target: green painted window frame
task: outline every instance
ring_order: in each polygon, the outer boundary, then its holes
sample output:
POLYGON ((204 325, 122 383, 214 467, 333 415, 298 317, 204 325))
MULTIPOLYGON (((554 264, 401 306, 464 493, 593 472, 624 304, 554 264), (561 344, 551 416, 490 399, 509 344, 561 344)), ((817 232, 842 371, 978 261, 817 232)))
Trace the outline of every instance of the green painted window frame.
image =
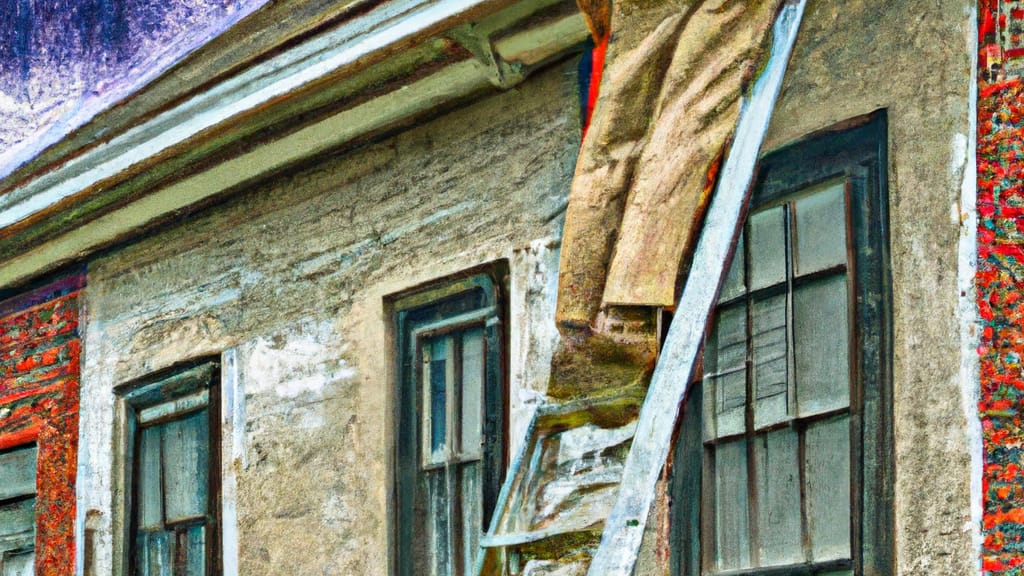
MULTIPOLYGON (((140 446, 144 430, 160 428, 186 419, 197 414, 204 414, 207 419, 208 443, 207 475, 205 512, 201 517, 178 523, 205 527, 203 575, 190 574, 183 569, 172 567, 174 576, 220 576, 223 572, 220 526, 221 511, 220 490, 221 461, 220 398, 220 358, 208 358, 183 363, 132 382, 118 386, 115 391, 122 404, 124 417, 123 452, 124 487, 123 544, 124 559, 120 573, 131 576, 138 574, 136 562, 138 556, 136 536, 140 529, 138 515, 141 486, 137 480, 140 476, 140 446)), ((161 485, 159 494, 164 497, 165 486, 161 485)), ((161 507, 161 516, 166 512, 161 507)))
POLYGON ((482 447, 480 460, 482 467, 482 521, 479 529, 482 536, 490 522, 507 468, 508 377, 506 320, 507 316, 506 280, 508 275, 506 262, 499 261, 387 298, 385 304, 391 315, 396 369, 394 404, 393 503, 392 517, 393 548, 392 555, 393 573, 402 576, 421 574, 418 558, 429 552, 423 550, 427 522, 421 509, 426 506, 420 482, 434 465, 424 455, 422 406, 424 397, 420 366, 422 359, 419 343, 423 338, 475 329, 483 329, 485 341, 483 390, 482 447))
MULTIPOLYGON (((759 576, 852 574, 878 576, 894 574, 894 479, 892 395, 892 320, 887 183, 887 115, 884 109, 810 136, 766 155, 759 163, 751 193, 750 212, 779 203, 808 188, 840 178, 846 181, 849 252, 846 272, 853 297, 849 299, 851 393, 849 410, 851 457, 851 560, 714 572, 709 566, 713 561, 709 551, 713 524, 703 515, 711 506, 708 499, 711 458, 705 446, 702 419, 703 392, 701 366, 696 367, 677 437, 670 482, 670 562, 672 575, 759 576)), ((749 442, 754 434, 748 422, 746 435, 749 442)), ((753 370, 748 356, 747 371, 753 370)), ((748 383, 748 405, 752 394, 748 383)))

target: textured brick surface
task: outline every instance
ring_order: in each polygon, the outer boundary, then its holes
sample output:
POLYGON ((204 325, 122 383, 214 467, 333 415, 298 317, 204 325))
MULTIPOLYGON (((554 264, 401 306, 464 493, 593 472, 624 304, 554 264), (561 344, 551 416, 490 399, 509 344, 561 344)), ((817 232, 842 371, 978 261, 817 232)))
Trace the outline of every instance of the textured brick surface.
POLYGON ((1021 358, 1024 353, 1024 173, 1024 83, 1011 65, 1019 38, 1019 22, 1024 14, 1015 3, 1004 0, 981 0, 979 6, 978 201, 978 253, 977 296, 981 322, 980 355, 981 389, 979 407, 984 441, 983 504, 983 568, 986 574, 1024 575, 1024 475, 1021 470, 1024 439, 1021 418, 1024 397, 1021 358))
POLYGON ((36 549, 37 575, 45 576, 71 575, 74 571, 75 478, 78 431, 78 403, 80 343, 78 334, 81 292, 84 280, 83 276, 73 276, 0 303, 0 450, 34 442, 39 446, 36 507, 37 523, 36 549))

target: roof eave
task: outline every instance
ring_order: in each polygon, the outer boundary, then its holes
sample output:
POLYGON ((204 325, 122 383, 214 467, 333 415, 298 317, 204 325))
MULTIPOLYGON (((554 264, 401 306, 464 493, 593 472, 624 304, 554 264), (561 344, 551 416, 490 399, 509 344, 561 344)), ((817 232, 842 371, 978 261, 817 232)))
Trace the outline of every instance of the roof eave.
POLYGON ((119 127, 116 137, 67 154, 45 170, 18 181, 0 181, 0 286, 15 285, 125 239, 178 214, 224 197, 260 180, 423 120, 480 94, 514 86, 540 66, 578 50, 589 33, 572 0, 403 0, 382 4, 194 94, 132 126, 119 127))

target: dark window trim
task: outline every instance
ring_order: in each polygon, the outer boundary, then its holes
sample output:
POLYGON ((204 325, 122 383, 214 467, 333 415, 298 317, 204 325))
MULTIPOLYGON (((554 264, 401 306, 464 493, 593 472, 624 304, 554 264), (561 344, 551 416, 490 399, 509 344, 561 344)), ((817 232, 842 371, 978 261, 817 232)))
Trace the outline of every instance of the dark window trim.
MULTIPOLYGON (((889 252, 887 112, 883 109, 822 130, 771 152, 760 160, 752 191, 751 207, 768 206, 797 191, 841 176, 849 180, 848 189, 852 256, 850 270, 853 288, 851 361, 853 376, 851 393, 852 513, 862 521, 852 533, 853 571, 856 575, 877 576, 894 574, 895 563, 894 522, 893 390, 892 377, 892 295, 889 252), (868 371, 864 366, 878 366, 868 371)), ((825 565, 802 565, 787 567, 730 571, 721 575, 771 576, 775 574, 814 574, 821 571, 825 565)), ((675 500, 671 514, 673 524, 682 525, 683 509, 693 503, 675 500)), ((680 545, 673 539, 671 547, 672 573, 678 574, 680 545)), ((679 449, 673 460, 694 466, 696 456, 679 449)), ((695 490, 692 481, 690 486, 672 487, 672 493, 682 496, 695 490)), ((711 526, 707 518, 698 519, 701 533, 711 526)), ((685 417, 679 435, 695 434, 687 430, 685 417)), ((703 562, 708 562, 707 550, 701 552, 703 562)), ((710 459, 702 454, 703 469, 710 459)), ((706 486, 696 489, 707 494, 706 486)))
MULTIPOLYGON (((413 523, 404 521, 411 513, 414 498, 409 489, 415 485, 415 475, 422 462, 420 451, 423 444, 415 431, 409 439, 408 425, 418 427, 419 423, 417 371, 407 364, 409 347, 416 344, 409 339, 417 329, 434 322, 411 325, 407 319, 412 312, 432 307, 443 301, 456 298, 478 288, 484 288, 487 295, 484 304, 470 311, 469 315, 491 307, 495 321, 486 322, 486 326, 496 341, 497 358, 492 362, 488 360, 488 371, 496 371, 484 386, 497 388, 497 392, 488 396, 501 405, 497 410, 500 422, 491 424, 501 428, 501 443, 493 448, 499 453, 489 478, 485 479, 484 531, 489 524, 508 465, 509 387, 508 320, 509 314, 508 281, 509 276, 507 260, 500 260, 460 271, 456 274, 422 284, 405 291, 384 298, 384 311, 390 321, 390 347, 394 367, 392 417, 393 440, 390 457, 392 476, 392 503, 388 512, 390 528, 392 573, 401 576, 414 575, 411 550, 407 549, 413 538, 413 523), (414 451, 410 460, 409 449, 414 451)), ((453 328, 443 321, 443 326, 427 330, 442 332, 453 328)), ((454 315, 450 320, 459 321, 454 315)))
MULTIPOLYGON (((143 426, 138 425, 138 413, 145 408, 186 396, 205 389, 209 392, 206 407, 209 416, 210 452, 208 499, 209 541, 206 560, 206 576, 220 576, 223 572, 223 560, 221 526, 221 474, 220 375, 221 361, 219 357, 208 357, 179 363, 170 367, 117 386, 113 389, 122 406, 124 417, 121 438, 123 448, 122 475, 123 498, 121 518, 122 558, 119 572, 115 568, 115 574, 136 575, 134 561, 136 550, 135 534, 137 529, 134 505, 137 497, 137 487, 134 480, 139 476, 138 463, 135 454, 143 426)), ((156 425, 176 418, 161 418, 147 424, 156 425)), ((196 411, 188 410, 174 415, 181 416, 196 411)), ((195 523, 191 520, 181 525, 195 523)))

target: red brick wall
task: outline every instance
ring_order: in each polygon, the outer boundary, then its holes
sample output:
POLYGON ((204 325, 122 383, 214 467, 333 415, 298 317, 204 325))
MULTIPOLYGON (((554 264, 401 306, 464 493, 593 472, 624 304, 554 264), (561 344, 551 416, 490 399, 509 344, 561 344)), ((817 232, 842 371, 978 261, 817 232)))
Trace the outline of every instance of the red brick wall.
POLYGON ((74 573, 75 480, 77 460, 80 348, 79 328, 81 291, 84 285, 84 275, 75 275, 0 303, 0 450, 34 442, 38 443, 36 563, 38 575, 67 576, 74 573))

